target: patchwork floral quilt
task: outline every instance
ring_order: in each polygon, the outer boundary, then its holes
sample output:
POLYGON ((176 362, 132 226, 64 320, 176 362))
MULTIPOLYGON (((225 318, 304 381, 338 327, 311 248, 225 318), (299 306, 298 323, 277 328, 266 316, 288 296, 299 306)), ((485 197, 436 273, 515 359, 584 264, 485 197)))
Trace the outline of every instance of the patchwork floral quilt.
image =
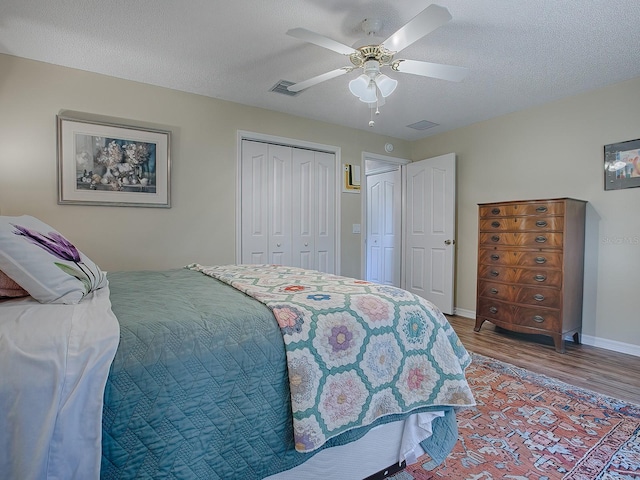
POLYGON ((463 372, 472 360, 443 314, 429 302, 402 289, 299 268, 268 265, 203 266, 194 264, 187 267, 213 277, 236 288, 268 306, 273 312, 283 335, 287 357, 296 450, 303 452, 314 451, 331 438, 351 429, 369 425, 382 416, 407 413, 420 408, 443 406, 465 407, 476 404, 463 372))

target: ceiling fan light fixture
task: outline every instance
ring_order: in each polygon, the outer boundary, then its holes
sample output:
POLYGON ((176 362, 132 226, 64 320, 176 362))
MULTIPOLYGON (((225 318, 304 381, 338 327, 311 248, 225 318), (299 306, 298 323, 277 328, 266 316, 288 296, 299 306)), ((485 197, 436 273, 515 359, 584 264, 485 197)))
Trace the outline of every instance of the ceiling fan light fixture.
POLYGON ((349 82, 349 89, 353 95, 359 98, 366 94, 366 91, 369 86, 370 79, 366 74, 362 74, 349 82))
POLYGON ((391 78, 384 74, 380 74, 374 78, 375 82, 380 92, 383 97, 388 97, 392 93, 393 93, 397 86, 398 82, 397 80, 391 78))
POLYGON ((365 91, 363 95, 358 98, 365 103, 377 103, 377 89, 376 85, 374 81, 370 81, 368 86, 365 91))
POLYGON ((377 89, 376 84, 367 74, 363 74, 349 82, 349 88, 352 94, 357 97, 363 102, 368 103, 375 103, 377 100, 377 89))

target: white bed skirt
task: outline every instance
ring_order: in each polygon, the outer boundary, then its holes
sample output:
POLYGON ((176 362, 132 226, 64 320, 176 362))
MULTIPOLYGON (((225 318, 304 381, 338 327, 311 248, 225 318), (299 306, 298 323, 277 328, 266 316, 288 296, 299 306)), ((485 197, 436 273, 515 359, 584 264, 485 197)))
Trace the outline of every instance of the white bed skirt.
POLYGON ((404 420, 389 423, 375 427, 360 439, 351 443, 322 450, 304 463, 292 469, 268 477, 264 480, 325 480, 329 478, 338 478, 342 480, 360 480, 392 465, 404 461, 408 464, 416 463, 418 457, 424 453, 419 443, 431 436, 432 432, 431 424, 435 418, 444 416, 444 412, 440 411, 413 414, 404 420))

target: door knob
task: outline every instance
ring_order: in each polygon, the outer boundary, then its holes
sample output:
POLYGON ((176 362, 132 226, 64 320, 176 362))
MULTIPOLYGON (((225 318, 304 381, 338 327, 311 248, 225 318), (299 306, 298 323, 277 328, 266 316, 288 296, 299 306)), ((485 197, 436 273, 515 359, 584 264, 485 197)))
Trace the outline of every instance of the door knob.
POLYGON ((448 245, 455 244, 455 240, 450 240, 448 239, 444 241, 445 245, 448 245))

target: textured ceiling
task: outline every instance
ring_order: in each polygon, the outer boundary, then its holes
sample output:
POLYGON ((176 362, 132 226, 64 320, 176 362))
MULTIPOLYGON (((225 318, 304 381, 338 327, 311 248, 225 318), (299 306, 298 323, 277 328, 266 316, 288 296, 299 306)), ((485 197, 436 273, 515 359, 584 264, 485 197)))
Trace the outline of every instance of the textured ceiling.
POLYGON ((402 51, 397 57, 468 67, 470 73, 461 84, 395 72, 384 72, 400 81, 396 90, 387 100, 373 128, 368 127, 369 109, 348 92, 348 81, 360 72, 355 72, 324 82, 291 97, 269 91, 280 80, 297 82, 349 64, 347 57, 286 35, 287 29, 302 27, 351 46, 363 36, 359 26, 365 18, 379 18, 384 22, 379 36, 386 38, 431 3, 414 0, 361 1, 357 0, 129 0, 2 0, 0 7, 0 52, 278 111, 409 140, 413 140, 504 114, 640 76, 640 0, 442 0, 435 3, 448 8, 454 19, 402 51), (419 132, 406 126, 424 120, 439 125, 419 132))

